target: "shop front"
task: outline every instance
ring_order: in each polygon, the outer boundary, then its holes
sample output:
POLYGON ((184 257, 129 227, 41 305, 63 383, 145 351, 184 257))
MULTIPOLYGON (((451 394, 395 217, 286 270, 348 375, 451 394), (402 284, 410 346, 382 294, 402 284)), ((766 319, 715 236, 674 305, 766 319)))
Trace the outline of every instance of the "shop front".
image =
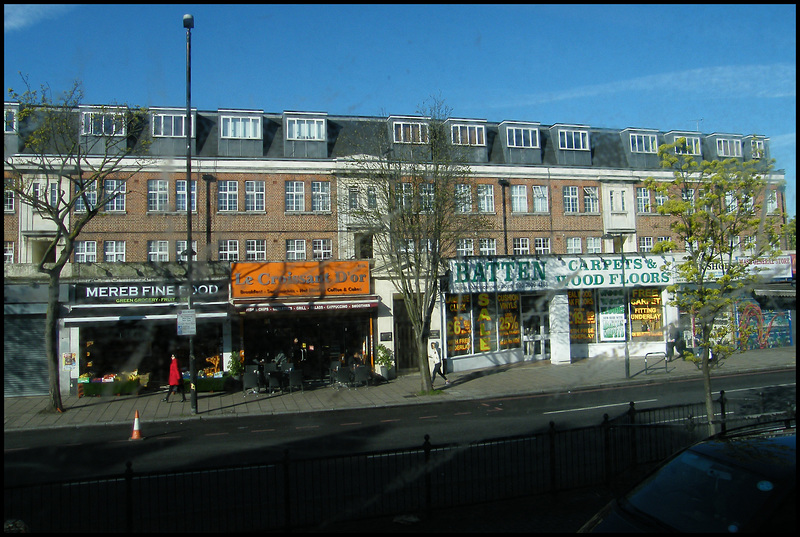
MULTIPOLYGON (((117 391, 135 391, 145 386, 154 387, 166 384, 171 354, 177 355, 182 369, 189 370, 189 337, 178 335, 178 314, 187 308, 185 285, 173 282, 99 282, 95 283, 81 283, 73 285, 68 314, 63 319, 62 339, 68 338, 72 359, 62 365, 69 371, 74 384, 115 383, 117 391)), ((230 334, 228 284, 227 280, 214 280, 195 283, 192 305, 196 318, 196 334, 192 338, 193 350, 199 375, 203 377, 221 373, 225 354, 230 348, 230 334)), ((95 390, 96 386, 80 386, 84 395, 95 390)))
POLYGON ((325 377, 331 361, 345 361, 358 352, 366 364, 371 365, 375 347, 376 315, 380 299, 371 293, 369 263, 365 261, 312 261, 301 262, 233 263, 231 274, 231 295, 238 319, 238 348, 244 351, 245 363, 277 361, 282 355, 310 378, 325 377))
POLYGON ((596 356, 623 356, 626 337, 631 353, 641 354, 664 350, 664 328, 668 315, 675 315, 665 304, 665 288, 672 283, 671 275, 662 269, 668 260, 661 256, 626 255, 623 284, 623 256, 541 257, 480 257, 450 261, 448 288, 443 300, 443 309, 449 370, 460 371, 528 360, 549 360, 553 363, 564 363, 596 356))

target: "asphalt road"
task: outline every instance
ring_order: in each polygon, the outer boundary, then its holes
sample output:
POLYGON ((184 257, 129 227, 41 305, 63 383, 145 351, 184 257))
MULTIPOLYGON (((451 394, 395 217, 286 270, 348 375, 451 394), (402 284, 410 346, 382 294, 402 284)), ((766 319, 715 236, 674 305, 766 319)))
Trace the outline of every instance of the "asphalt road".
MULTIPOLYGON (((427 433, 434 444, 464 443, 491 438, 526 434, 544 430, 552 420, 561 429, 598 424, 606 412, 613 417, 626 411, 631 400, 639 410, 697 401, 701 380, 688 380, 680 382, 587 390, 558 394, 521 396, 384 408, 314 413, 150 423, 143 432, 144 442, 129 442, 130 426, 116 425, 8 432, 4 434, 4 483, 8 485, 117 474, 124 470, 125 461, 132 461, 137 471, 174 470, 278 461, 288 449, 293 459, 420 446, 427 433)), ((794 372, 770 372, 733 375, 715 379, 715 389, 725 389, 727 398, 746 402, 754 413, 781 410, 797 399, 794 372)))

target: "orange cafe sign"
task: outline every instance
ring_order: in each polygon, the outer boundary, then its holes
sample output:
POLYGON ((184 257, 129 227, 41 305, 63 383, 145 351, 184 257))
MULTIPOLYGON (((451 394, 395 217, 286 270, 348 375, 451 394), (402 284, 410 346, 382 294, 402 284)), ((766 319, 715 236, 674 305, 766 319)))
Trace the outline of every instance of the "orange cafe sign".
POLYGON ((321 297, 329 295, 367 295, 370 291, 369 261, 331 261, 329 262, 297 262, 233 263, 231 269, 231 281, 232 295, 234 299, 255 298, 321 297))

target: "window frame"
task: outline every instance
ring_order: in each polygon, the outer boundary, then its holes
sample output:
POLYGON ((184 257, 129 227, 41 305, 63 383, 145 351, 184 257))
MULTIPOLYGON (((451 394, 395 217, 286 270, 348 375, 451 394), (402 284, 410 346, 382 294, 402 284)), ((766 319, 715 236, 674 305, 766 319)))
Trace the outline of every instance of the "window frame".
POLYGON ((118 240, 104 240, 103 245, 103 260, 107 263, 115 263, 119 262, 124 263, 126 260, 126 241, 118 240))
POLYGON ((263 139, 262 118, 259 116, 231 115, 220 115, 220 138, 234 140, 259 140, 263 139))
POLYGON ((510 185, 511 193, 511 211, 518 213, 528 213, 527 185, 510 185))
POLYGON ((165 240, 147 240, 147 258, 148 262, 169 262, 169 241, 165 240), (164 259, 160 259, 163 255, 164 259))
MULTIPOLYGON (((181 180, 176 180, 175 189, 175 206, 176 212, 187 212, 186 203, 186 179, 181 180)), ((192 213, 197 212, 197 180, 191 180, 191 209, 192 213)))
POLYGON ((262 180, 245 180, 245 212, 265 212, 266 186, 266 181, 262 180))
MULTIPOLYGON (((151 125, 152 123, 151 133, 154 138, 186 138, 186 132, 185 128, 186 124, 186 113, 172 112, 162 111, 164 112, 152 112, 151 117, 151 125), (171 134, 164 134, 164 118, 170 118, 170 128, 171 134), (180 119, 180 134, 175 134, 175 121, 180 119)), ((196 113, 191 113, 191 123, 190 127, 191 131, 190 137, 195 138, 195 119, 196 113)))
POLYGON ((92 240, 77 240, 74 244, 74 263, 78 264, 81 263, 97 263, 97 256, 96 241, 92 240))
POLYGON ((598 214, 600 213, 599 192, 599 188, 596 186, 583 186, 584 200, 584 213, 598 214))
POLYGON ((284 208, 286 213, 300 213, 305 211, 305 185, 304 181, 288 180, 284 184, 285 195, 284 202, 284 208))
POLYGON ((549 188, 544 185, 532 185, 533 213, 550 213, 549 204, 549 188), (545 209, 542 210, 536 206, 541 204, 541 200, 544 200, 545 209), (544 195, 537 195, 537 188, 539 193, 544 195))
POLYGON ((647 187, 636 187, 637 209, 637 213, 648 214, 652 212, 652 207, 650 191, 647 187))
POLYGON ((582 254, 582 242, 581 237, 566 237, 566 254, 582 254))
POLYGON ((496 213, 494 197, 494 185, 483 183, 477 185, 476 190, 477 190, 478 210, 481 213, 489 214, 496 213))
POLYGON ((558 129, 558 138, 559 150, 590 151, 590 146, 589 131, 580 129, 558 129), (575 145, 576 137, 579 144, 575 145))
POLYGON ((516 237, 512 239, 512 251, 513 255, 530 255, 530 239, 526 237, 516 237))
POLYGON ((429 140, 429 123, 421 121, 399 121, 392 121, 393 137, 394 143, 405 144, 426 144, 429 140))
POLYGON ((312 181, 311 186, 311 211, 317 213, 327 213, 331 211, 331 181, 312 181))
POLYGON ((602 253, 602 241, 601 237, 586 237, 586 253, 589 254, 595 253, 599 254, 602 253))
POLYGON ((293 141, 327 141, 327 120, 322 118, 286 118, 286 139, 293 141), (309 134, 301 135, 304 130, 309 134), (314 125, 310 129, 309 125, 314 125), (305 127, 301 129, 301 125, 305 127))
POLYGON ((474 256, 474 239, 470 238, 461 238, 457 239, 456 246, 456 255, 461 258, 465 257, 474 256))
POLYGON ((217 179, 217 212, 238 212, 238 181, 234 180, 221 180, 217 179))
POLYGON ((630 133, 630 149, 632 153, 645 154, 656 154, 658 150, 657 135, 655 134, 639 133, 630 133))
POLYGON ((571 185, 562 187, 562 193, 564 204, 564 214, 578 214, 580 209, 579 204, 579 195, 578 186, 571 185), (572 201, 574 201, 574 210, 572 210, 573 205, 572 201))
POLYGON ((301 261, 306 259, 306 239, 285 239, 285 253, 287 261, 301 261))
POLYGON ((332 259, 332 251, 333 241, 329 238, 325 238, 321 239, 312 239, 312 260, 321 260, 332 259))
POLYGON ((486 134, 484 125, 474 125, 460 123, 451 125, 451 143, 454 145, 477 147, 486 146, 486 134))
POLYGON ((692 136, 679 136, 674 140, 675 146, 675 154, 682 155, 701 156, 702 152, 702 146, 700 137, 692 136), (682 138, 686 140, 685 151, 682 150, 681 146, 677 145, 678 140, 682 138))
POLYGON ((147 212, 167 212, 169 201, 169 181, 162 179, 148 179, 147 184, 148 191, 147 196, 147 212))
POLYGON ((717 154, 719 157, 734 158, 742 157, 742 148, 741 139, 731 138, 716 138, 717 154))
POLYGON ((266 261, 267 243, 266 239, 245 239, 245 261, 266 261))
POLYGON ((103 184, 105 198, 111 198, 116 192, 116 196, 112 199, 109 199, 104 206, 104 211, 109 212, 126 212, 126 207, 127 181, 123 179, 104 179, 103 184), (110 188, 110 183, 114 185, 110 188))
POLYGON ((479 255, 484 256, 492 256, 497 255, 497 239, 493 238, 479 238, 479 255))
MULTIPOLYGON (((187 262, 187 256, 182 253, 186 251, 186 239, 180 239, 175 241, 175 256, 176 261, 181 262, 187 262)), ((193 253, 192 258, 193 261, 197 261, 198 249, 196 240, 192 240, 192 249, 193 253)))
POLYGON ((218 242, 218 261, 239 261, 238 239, 220 239, 218 242))
POLYGON ((512 148, 537 149, 540 147, 539 143, 539 128, 529 127, 508 126, 506 129, 506 135, 507 147, 512 148), (530 143, 526 144, 525 141, 525 134, 528 133, 530 143), (521 141, 516 141, 521 138, 521 141))
POLYGON ((123 137, 127 135, 126 114, 124 110, 120 109, 119 111, 103 111, 99 110, 89 111, 83 111, 81 118, 81 135, 86 136, 116 136, 123 137), (102 116, 98 124, 95 116, 102 116), (99 127, 100 132, 95 132, 95 127, 99 127), (109 126, 108 118, 112 118, 109 126), (106 132, 110 125, 110 132, 106 132))
POLYGON ((535 237, 534 240, 534 255, 547 255, 551 253, 551 245, 549 237, 535 237))

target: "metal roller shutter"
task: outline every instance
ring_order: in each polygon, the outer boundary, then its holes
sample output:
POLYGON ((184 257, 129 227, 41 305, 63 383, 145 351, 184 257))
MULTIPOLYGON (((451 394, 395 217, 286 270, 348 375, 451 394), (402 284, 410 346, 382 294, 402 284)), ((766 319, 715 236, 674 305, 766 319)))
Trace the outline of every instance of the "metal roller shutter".
POLYGON ((32 315, 18 316, 4 315, 4 397, 43 395, 47 395, 49 391, 48 372, 45 348, 45 315, 32 315))

